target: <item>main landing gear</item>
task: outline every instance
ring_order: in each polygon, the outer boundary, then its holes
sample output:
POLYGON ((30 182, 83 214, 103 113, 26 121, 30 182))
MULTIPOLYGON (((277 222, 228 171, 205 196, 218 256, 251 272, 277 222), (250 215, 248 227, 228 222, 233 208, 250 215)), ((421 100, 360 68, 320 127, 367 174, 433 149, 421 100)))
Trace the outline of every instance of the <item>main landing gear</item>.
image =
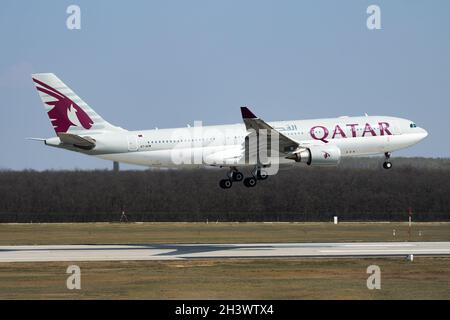
POLYGON ((244 180, 244 185, 247 187, 253 187, 257 184, 257 180, 266 180, 269 176, 266 171, 262 169, 257 167, 252 172, 252 176, 245 179, 244 180))
POLYGON ((233 182, 239 182, 243 180, 244 179, 244 175, 235 168, 232 168, 227 174, 228 177, 229 178, 220 180, 219 184, 221 188, 226 189, 228 189, 232 187, 233 182))
POLYGON ((387 152, 385 154, 385 162, 383 164, 383 168, 386 169, 391 169, 392 167, 392 163, 389 161, 391 153, 387 152))
POLYGON ((256 186, 257 183, 257 179, 256 178, 252 176, 253 177, 248 177, 244 179, 244 182, 243 182, 246 187, 252 187, 256 186))
POLYGON ((226 179, 222 179, 219 183, 220 187, 224 189, 228 189, 232 187, 233 182, 238 182, 242 181, 245 186, 250 188, 256 186, 258 180, 267 180, 268 176, 267 172, 259 168, 255 168, 252 172, 252 176, 248 177, 244 179, 244 175, 239 171, 235 168, 232 168, 227 175, 229 177, 226 179))

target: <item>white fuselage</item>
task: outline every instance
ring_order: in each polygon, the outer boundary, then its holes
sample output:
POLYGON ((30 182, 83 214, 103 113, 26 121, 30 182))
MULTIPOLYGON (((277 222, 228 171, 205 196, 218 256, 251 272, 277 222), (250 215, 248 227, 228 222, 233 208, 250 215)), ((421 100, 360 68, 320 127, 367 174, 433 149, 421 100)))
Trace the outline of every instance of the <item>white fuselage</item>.
MULTIPOLYGON (((93 133, 89 136, 96 140, 96 147, 92 150, 74 150, 104 159, 138 165, 171 167, 176 166, 195 166, 208 165, 230 166, 229 159, 237 156, 242 151, 247 133, 245 124, 226 125, 133 131, 105 132, 97 134, 93 133)), ((363 117, 345 117, 325 119, 303 120, 268 122, 273 128, 289 138, 298 142, 303 146, 314 145, 334 145, 338 147, 342 157, 347 157, 387 153, 408 147, 417 143, 427 136, 427 132, 423 129, 416 126, 412 121, 399 118, 379 116, 367 116, 363 117)), ((46 144, 65 148, 56 138, 46 139, 46 144)), ((245 166, 254 164, 245 162, 241 159, 233 165, 245 166)), ((280 163, 292 163, 293 161, 280 156, 280 163)))

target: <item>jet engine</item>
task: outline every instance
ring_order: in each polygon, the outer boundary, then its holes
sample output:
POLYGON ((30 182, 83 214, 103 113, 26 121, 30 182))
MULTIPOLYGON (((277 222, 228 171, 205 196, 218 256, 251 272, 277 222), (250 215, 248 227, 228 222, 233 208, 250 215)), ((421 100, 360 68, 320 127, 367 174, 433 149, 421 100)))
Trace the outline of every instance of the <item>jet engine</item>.
POLYGON ((341 156, 341 151, 337 146, 333 145, 325 146, 311 146, 306 148, 304 147, 298 149, 286 158, 288 158, 300 163, 305 163, 312 166, 335 166, 339 163, 341 156))

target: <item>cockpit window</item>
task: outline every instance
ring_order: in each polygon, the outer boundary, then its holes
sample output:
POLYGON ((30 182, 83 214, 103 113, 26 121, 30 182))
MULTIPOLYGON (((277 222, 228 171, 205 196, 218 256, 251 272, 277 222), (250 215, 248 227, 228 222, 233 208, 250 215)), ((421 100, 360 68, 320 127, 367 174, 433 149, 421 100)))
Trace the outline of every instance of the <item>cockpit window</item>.
POLYGON ((410 126, 410 128, 415 128, 418 126, 414 123, 411 123, 410 126))

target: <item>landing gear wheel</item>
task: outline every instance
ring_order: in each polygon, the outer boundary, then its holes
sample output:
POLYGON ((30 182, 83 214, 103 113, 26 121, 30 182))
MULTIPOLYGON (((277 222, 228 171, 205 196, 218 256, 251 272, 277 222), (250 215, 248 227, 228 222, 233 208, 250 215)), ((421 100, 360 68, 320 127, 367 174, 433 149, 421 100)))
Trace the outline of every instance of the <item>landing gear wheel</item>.
POLYGON ((244 179, 244 185, 247 187, 253 187, 255 186, 257 182, 256 178, 253 177, 249 177, 244 179))
POLYGON ((383 163, 383 168, 386 169, 391 169, 392 167, 392 163, 388 161, 387 161, 383 163))
POLYGON ((220 180, 219 184, 221 188, 226 189, 227 189, 231 188, 232 184, 232 181, 229 179, 224 179, 220 180))
POLYGON ((243 180, 244 179, 244 175, 241 172, 237 171, 232 173, 232 177, 233 181, 239 182, 243 180))
POLYGON ((260 180, 266 180, 269 176, 266 171, 262 170, 258 170, 257 173, 257 179, 260 180))

